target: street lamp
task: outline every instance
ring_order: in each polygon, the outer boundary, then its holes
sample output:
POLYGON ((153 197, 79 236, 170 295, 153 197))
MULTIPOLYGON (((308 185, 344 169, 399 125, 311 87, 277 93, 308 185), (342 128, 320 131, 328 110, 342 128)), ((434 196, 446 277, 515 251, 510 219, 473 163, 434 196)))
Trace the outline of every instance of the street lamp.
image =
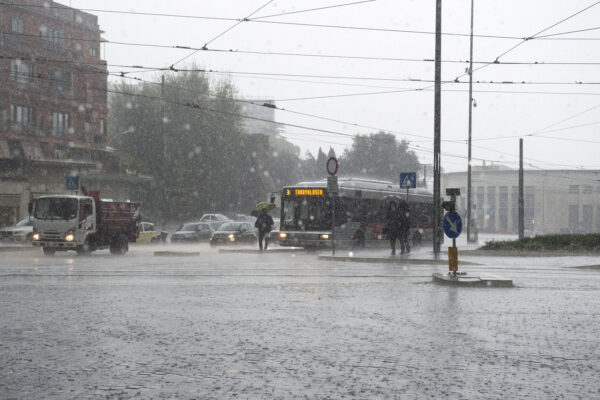
POLYGON ((132 127, 125 131, 115 134, 108 138, 107 144, 111 144, 115 139, 125 134, 127 134, 135 131, 135 128, 132 127))

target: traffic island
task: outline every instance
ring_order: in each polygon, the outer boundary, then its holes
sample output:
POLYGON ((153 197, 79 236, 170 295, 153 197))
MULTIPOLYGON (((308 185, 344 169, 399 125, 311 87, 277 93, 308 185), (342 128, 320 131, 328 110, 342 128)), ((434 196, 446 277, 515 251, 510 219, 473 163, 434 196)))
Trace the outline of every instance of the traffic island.
MULTIPOLYGON (((408 265, 448 265, 448 260, 432 259, 418 259, 400 256, 392 257, 367 257, 345 256, 341 256, 321 255, 317 258, 321 260, 336 261, 358 262, 365 263, 386 263, 408 265)), ((461 261, 461 265, 481 265, 481 264, 465 261, 461 261)))
POLYGON ((37 247, 29 246, 9 245, 5 245, 7 246, 0 246, 0 252, 22 252, 36 250, 34 251, 39 251, 37 247))
POLYGON ((293 253, 306 252, 305 248, 297 247, 290 247, 288 248, 279 248, 263 250, 255 249, 219 249, 219 253, 227 253, 248 254, 274 253, 287 253, 285 254, 293 253))
POLYGON ((199 256, 201 252, 194 252, 174 251, 155 251, 153 256, 199 256))
MULTIPOLYGON (((462 272, 455 274, 451 272, 446 274, 438 273, 434 273, 432 276, 434 283, 451 286, 482 287, 514 287, 512 279, 502 277, 488 274, 484 275, 472 275, 462 272)), ((464 262, 460 263, 464 265, 464 262)))

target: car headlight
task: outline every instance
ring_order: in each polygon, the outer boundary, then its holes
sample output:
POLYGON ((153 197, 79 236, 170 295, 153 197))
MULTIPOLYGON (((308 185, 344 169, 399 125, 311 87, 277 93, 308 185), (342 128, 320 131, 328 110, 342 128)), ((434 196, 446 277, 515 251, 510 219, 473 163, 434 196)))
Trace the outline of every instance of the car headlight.
POLYGON ((75 236, 71 233, 70 233, 65 236, 65 240, 69 242, 73 241, 75 238, 75 236))
POLYGON ((283 239, 287 238, 287 233, 283 232, 280 232, 279 237, 283 239))
POLYGON ((228 237, 230 241, 235 241, 235 235, 233 234, 229 234, 228 237))
POLYGON ((321 234, 320 237, 320 239, 327 240, 328 240, 330 236, 328 235, 330 234, 321 234))
POLYGON ((34 233, 32 237, 32 239, 36 241, 40 240, 40 234, 38 233, 34 233))

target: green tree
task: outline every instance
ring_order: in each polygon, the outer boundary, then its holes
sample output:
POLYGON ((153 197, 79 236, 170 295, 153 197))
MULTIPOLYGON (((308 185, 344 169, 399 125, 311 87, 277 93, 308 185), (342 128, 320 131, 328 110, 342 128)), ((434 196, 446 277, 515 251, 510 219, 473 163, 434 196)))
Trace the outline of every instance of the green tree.
POLYGON ((408 149, 408 142, 403 140, 398 142, 394 135, 383 132, 379 132, 375 134, 355 136, 351 147, 345 151, 340 160, 340 173, 346 176, 352 176, 365 177, 389 180, 395 183, 398 179, 400 172, 420 172, 420 165, 416 154, 408 149))

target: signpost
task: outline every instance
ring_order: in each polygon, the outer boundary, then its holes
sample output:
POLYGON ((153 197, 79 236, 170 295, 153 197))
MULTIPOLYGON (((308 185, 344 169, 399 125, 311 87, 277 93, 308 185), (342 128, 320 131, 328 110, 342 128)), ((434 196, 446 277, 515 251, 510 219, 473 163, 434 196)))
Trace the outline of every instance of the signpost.
POLYGON ((78 176, 66 176, 66 190, 69 191, 75 191, 79 190, 79 185, 78 176))
POLYGON ((402 172, 400 173, 399 184, 400 188, 402 189, 406 188, 407 193, 406 199, 408 203, 409 193, 409 189, 412 188, 416 188, 416 173, 414 172, 402 172))
POLYGON ((456 188, 446 188, 446 194, 451 196, 451 200, 443 202, 442 207, 448 212, 444 215, 443 222, 443 228, 446 235, 453 240, 453 245, 448 250, 449 270, 456 275, 458 270, 458 257, 456 243, 456 239, 462 231, 462 220, 459 214, 455 211, 456 207, 456 196, 460 195, 460 189, 456 188))
POLYGON ((330 196, 332 200, 332 227, 331 231, 332 251, 332 255, 335 256, 335 238, 334 234, 335 220, 336 196, 337 198, 338 189, 337 176, 336 176, 338 169, 338 162, 335 157, 331 157, 327 160, 326 167, 327 171, 330 176, 327 179, 327 189, 330 196))

